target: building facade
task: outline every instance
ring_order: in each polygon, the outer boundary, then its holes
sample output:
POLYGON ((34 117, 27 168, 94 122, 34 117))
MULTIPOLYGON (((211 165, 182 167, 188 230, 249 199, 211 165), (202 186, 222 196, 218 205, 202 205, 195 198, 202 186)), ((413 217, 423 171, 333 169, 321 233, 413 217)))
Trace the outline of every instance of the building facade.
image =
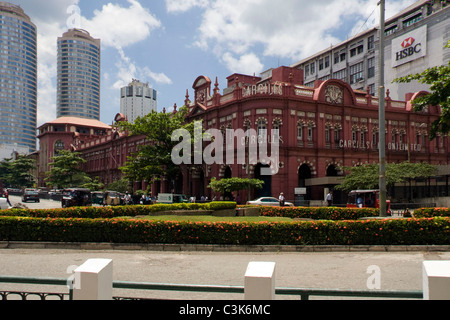
POLYGON ((45 180, 45 173, 50 170, 49 164, 52 162, 52 157, 57 156, 60 150, 67 150, 78 151, 81 145, 92 140, 106 138, 112 134, 112 127, 96 120, 72 117, 60 117, 53 121, 44 124, 38 128, 39 149, 38 174, 38 187, 46 187, 45 180))
POLYGON ((79 29, 71 29, 58 38, 57 42, 58 48, 57 75, 57 117, 74 117, 100 120, 100 61, 101 55, 100 40, 92 38, 87 31, 79 29))
MULTIPOLYGON (((379 162, 379 135, 378 98, 372 96, 369 91, 354 90, 349 84, 337 79, 315 81, 314 86, 303 86, 303 71, 297 68, 281 67, 265 73, 265 78, 238 74, 228 77, 228 86, 221 95, 217 81, 212 91, 209 77, 201 76, 193 83, 194 95, 192 102, 188 94, 185 102, 190 110, 188 121, 201 121, 204 130, 215 129, 223 132, 223 150, 231 149, 232 161, 218 153, 216 144, 215 163, 183 163, 183 189, 185 193, 199 198, 203 195, 214 197, 208 185, 213 178, 218 179, 236 177, 261 179, 265 181, 264 189, 251 191, 250 196, 245 190, 240 193, 241 200, 269 195, 277 197, 280 192, 284 193, 287 199, 300 204, 306 201, 323 201, 327 191, 338 185, 345 174, 340 168, 379 162), (239 151, 246 150, 245 137, 234 137, 231 143, 225 139, 227 129, 257 132, 259 142, 267 141, 269 153, 274 142, 273 129, 279 129, 279 159, 277 163, 270 163, 273 175, 262 174, 263 170, 270 167, 260 159, 251 162, 247 151, 245 163, 238 159, 239 151)), ((444 168, 438 184, 448 194, 450 151, 449 136, 440 136, 431 142, 428 138, 431 124, 439 117, 440 109, 432 106, 420 114, 413 111, 411 101, 426 92, 408 93, 404 101, 393 100, 387 90, 386 105, 386 158, 388 163, 410 162, 426 162, 444 168)), ((334 203, 345 203, 345 195, 336 193, 334 203)), ((395 194, 396 198, 408 197, 403 194, 395 194)), ((205 142, 204 150, 212 151, 205 142)))
MULTIPOLYGON (((450 26, 449 22, 450 6, 449 1, 427 0, 421 0, 386 21, 384 55, 385 53, 385 87, 390 90, 391 99, 403 100, 406 93, 428 90, 428 86, 414 81, 408 84, 393 83, 394 79, 416 73, 420 73, 431 67, 447 64, 450 59, 450 48, 443 48, 450 38, 450 26)), ((330 47, 291 66, 304 70, 304 85, 313 87, 316 80, 338 79, 348 83, 353 89, 362 90, 369 88, 369 94, 378 96, 379 78, 379 26, 365 31, 341 43, 330 47)))
POLYGON ((120 113, 124 115, 129 122, 133 122, 139 117, 143 117, 152 112, 157 112, 157 91, 149 87, 149 84, 140 82, 139 80, 133 79, 131 83, 128 86, 121 88, 120 107, 120 113))
POLYGON ((6 2, 0 2, 0 128, 0 159, 9 158, 15 152, 26 154, 36 151, 37 102, 37 43, 36 27, 20 7, 6 2))

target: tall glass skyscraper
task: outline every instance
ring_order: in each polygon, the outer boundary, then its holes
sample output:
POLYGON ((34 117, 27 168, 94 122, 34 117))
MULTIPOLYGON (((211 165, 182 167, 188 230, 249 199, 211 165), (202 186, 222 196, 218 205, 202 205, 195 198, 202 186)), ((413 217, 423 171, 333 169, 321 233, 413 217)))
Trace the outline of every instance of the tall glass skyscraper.
POLYGON ((36 27, 20 7, 6 2, 0 2, 0 159, 11 157, 13 152, 25 153, 34 152, 36 147, 37 103, 37 38, 36 27))
POLYGON ((57 75, 57 117, 74 117, 100 120, 100 40, 92 38, 87 31, 80 29, 71 29, 58 38, 57 42, 58 48, 57 75))

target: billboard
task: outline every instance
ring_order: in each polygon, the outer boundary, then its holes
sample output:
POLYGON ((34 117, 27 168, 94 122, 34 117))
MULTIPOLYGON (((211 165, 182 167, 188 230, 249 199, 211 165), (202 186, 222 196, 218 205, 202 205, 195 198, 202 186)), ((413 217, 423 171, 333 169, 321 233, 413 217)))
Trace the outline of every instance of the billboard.
POLYGON ((426 25, 422 27, 414 30, 392 40, 392 67, 397 67, 401 65, 415 60, 427 56, 427 27, 426 25))

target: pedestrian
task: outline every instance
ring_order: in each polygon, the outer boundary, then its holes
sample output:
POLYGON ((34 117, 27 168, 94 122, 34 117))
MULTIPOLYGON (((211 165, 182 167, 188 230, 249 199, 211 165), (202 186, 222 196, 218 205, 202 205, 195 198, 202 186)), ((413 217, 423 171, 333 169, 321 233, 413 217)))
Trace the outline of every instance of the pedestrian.
POLYGON ((279 196, 279 203, 282 208, 285 204, 285 198, 283 192, 281 192, 279 196))
POLYGON ((8 206, 12 206, 12 205, 9 199, 9 194, 7 190, 5 190, 4 193, 5 199, 6 197, 7 203, 10 205, 8 206))
POLYGON ((358 208, 362 208, 363 206, 363 200, 361 196, 358 196, 357 201, 357 206, 358 208))
POLYGON ((333 195, 331 191, 327 194, 326 199, 326 200, 328 204, 328 206, 332 206, 333 199, 333 195))

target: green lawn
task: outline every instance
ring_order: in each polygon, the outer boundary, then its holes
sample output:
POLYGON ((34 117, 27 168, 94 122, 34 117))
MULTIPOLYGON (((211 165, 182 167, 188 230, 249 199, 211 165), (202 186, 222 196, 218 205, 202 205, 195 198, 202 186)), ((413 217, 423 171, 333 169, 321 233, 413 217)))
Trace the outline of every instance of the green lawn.
POLYGON ((154 221, 174 221, 187 222, 185 221, 192 222, 267 222, 290 222, 294 220, 290 218, 276 217, 225 217, 203 216, 183 216, 169 215, 167 216, 153 216, 139 217, 139 219, 144 219, 154 221))

